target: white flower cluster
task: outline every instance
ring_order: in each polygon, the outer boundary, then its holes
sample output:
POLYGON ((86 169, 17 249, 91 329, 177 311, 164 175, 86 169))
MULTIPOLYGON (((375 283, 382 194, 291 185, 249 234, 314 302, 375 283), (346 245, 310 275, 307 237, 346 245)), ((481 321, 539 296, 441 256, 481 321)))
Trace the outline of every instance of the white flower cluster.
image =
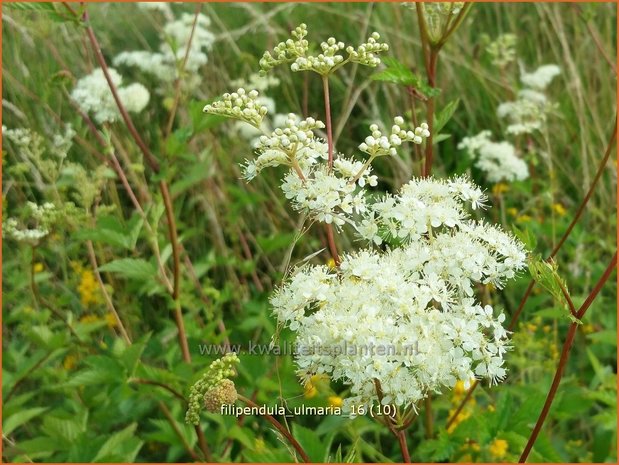
POLYGON ((324 124, 320 121, 310 117, 302 121, 296 115, 291 113, 286 118, 280 128, 275 129, 270 135, 264 134, 258 138, 256 146, 258 157, 254 160, 248 160, 243 168, 244 179, 253 180, 265 167, 273 167, 282 165, 296 168, 295 174, 299 177, 303 176, 303 171, 317 163, 318 159, 328 159, 327 145, 323 141, 315 137, 314 130, 324 128, 324 124))
POLYGON ((513 182, 526 179, 529 175, 527 164, 522 159, 517 156, 515 147, 507 141, 495 142, 491 141, 491 132, 486 130, 473 137, 465 137, 458 145, 458 149, 464 149, 475 161, 475 166, 484 172, 489 182, 496 183, 503 181, 513 182))
MULTIPOLYGON (((98 123, 115 122, 120 118, 120 114, 102 69, 97 67, 91 74, 79 79, 70 95, 85 113, 92 113, 98 123)), ((141 112, 149 102, 150 94, 144 86, 138 83, 133 83, 123 88, 122 84, 123 78, 115 69, 109 67, 110 78, 117 90, 120 99, 127 111, 137 113, 141 112)))
POLYGON ((296 343, 300 346, 296 359, 300 376, 306 378, 316 374, 326 374, 351 386, 352 396, 345 400, 345 406, 377 402, 376 380, 380 383, 384 402, 404 406, 413 405, 430 393, 453 387, 458 380, 468 383, 473 377, 486 378, 493 384, 505 377, 503 357, 508 347, 507 333, 502 325, 505 316, 501 313, 496 316, 492 307, 482 305, 475 300, 473 290, 476 283, 501 286, 525 265, 525 252, 522 244, 498 228, 469 219, 466 205, 480 206, 484 199, 480 190, 462 177, 450 181, 414 180, 405 186, 398 195, 368 207, 371 215, 390 230, 390 234, 403 240, 401 247, 385 252, 366 250, 344 256, 339 269, 333 270, 326 266, 303 266, 272 296, 271 303, 280 322, 297 333, 296 343))
POLYGON ((409 130, 404 130, 400 127, 404 124, 404 119, 400 116, 394 117, 394 124, 391 129, 391 133, 388 137, 383 135, 375 123, 370 126, 371 135, 366 138, 364 142, 359 145, 359 149, 372 157, 385 156, 389 155, 394 156, 397 154, 397 148, 404 142, 412 142, 416 144, 421 144, 425 138, 430 136, 427 123, 423 123, 413 131, 409 130))
POLYGON ((345 63, 352 62, 371 67, 377 67, 381 62, 377 54, 388 50, 388 44, 379 42, 380 36, 377 32, 373 32, 366 42, 356 47, 348 46, 332 37, 320 43, 321 53, 316 56, 308 55, 309 43, 305 38, 307 34, 307 27, 304 23, 291 32, 292 38, 280 43, 274 48, 273 53, 266 51, 259 63, 263 74, 278 65, 291 62, 291 68, 292 72, 305 71, 313 71, 323 76, 327 76, 345 63), (340 53, 343 49, 348 53, 347 59, 340 53))
POLYGON ((259 94, 257 90, 253 90, 246 92, 244 88, 239 88, 236 92, 223 94, 222 98, 206 105, 202 111, 212 114, 224 116, 246 122, 257 128, 260 128, 262 121, 268 110, 266 106, 260 104, 258 100, 259 94))
POLYGON ((432 179, 416 179, 403 186, 397 195, 387 195, 382 199, 372 204, 363 221, 363 228, 359 231, 363 238, 378 244, 382 243, 382 236, 387 235, 397 239, 414 241, 431 232, 432 228, 437 228, 442 226, 453 227, 460 224, 465 218, 464 202, 470 203, 473 209, 483 207, 486 199, 482 191, 463 178, 456 178, 449 181, 440 181, 432 179))
POLYGON ((29 128, 14 128, 10 129, 3 125, 2 126, 2 136, 5 137, 14 144, 21 153, 24 158, 32 160, 37 159, 45 152, 44 140, 40 135, 29 128))
POLYGON ((137 7, 145 11, 151 12, 153 11, 160 12, 166 19, 171 20, 173 19, 173 15, 172 10, 169 3, 165 2, 137 2, 137 7))
POLYGON ((545 90, 552 80, 561 73, 561 69, 557 65, 551 64, 539 66, 535 71, 528 73, 523 69, 521 72, 521 82, 528 87, 539 90, 545 90))
POLYGON ((115 66, 125 65, 135 67, 148 74, 152 75, 162 83, 171 83, 179 78, 180 64, 184 61, 188 45, 190 44, 184 69, 185 73, 182 82, 186 89, 194 89, 200 81, 198 70, 208 62, 206 51, 210 50, 215 40, 215 35, 209 30, 211 24, 210 19, 202 13, 198 15, 194 32, 190 43, 195 14, 184 13, 176 20, 170 13, 165 16, 169 19, 164 27, 160 37, 161 41, 158 52, 144 51, 132 51, 122 52, 114 58, 115 66))
POLYGON ((64 132, 63 134, 58 134, 54 135, 52 141, 51 150, 55 156, 61 159, 66 158, 67 155, 72 145, 72 139, 77 134, 70 123, 65 125, 64 132))
POLYGON ((545 89, 555 76, 560 75, 560 68, 555 65, 543 65, 532 73, 527 73, 521 69, 521 81, 524 85, 530 87, 519 90, 516 101, 505 102, 499 105, 497 111, 497 115, 501 118, 506 119, 509 123, 506 129, 507 133, 515 135, 524 134, 529 134, 541 129, 546 122, 548 113, 554 109, 555 105, 548 102, 546 97, 541 91, 545 89))
POLYGON ((42 205, 38 205, 33 202, 27 202, 26 206, 29 216, 29 222, 37 224, 37 227, 31 228, 26 226, 22 226, 18 220, 14 218, 8 218, 2 225, 2 233, 3 237, 11 238, 19 242, 23 242, 35 245, 43 238, 49 235, 51 226, 58 219, 59 213, 54 204, 47 202, 42 205))
MULTIPOLYGON (((289 172, 285 177, 281 187, 287 199, 291 200, 293 208, 300 211, 308 211, 311 217, 319 221, 340 226, 347 222, 347 216, 365 211, 366 203, 363 191, 356 192, 356 184, 351 182, 351 178, 344 177, 336 175, 341 173, 339 169, 329 172, 326 165, 322 164, 308 171, 305 181, 293 172, 289 172)), ((372 181, 376 185, 376 181, 372 181)))

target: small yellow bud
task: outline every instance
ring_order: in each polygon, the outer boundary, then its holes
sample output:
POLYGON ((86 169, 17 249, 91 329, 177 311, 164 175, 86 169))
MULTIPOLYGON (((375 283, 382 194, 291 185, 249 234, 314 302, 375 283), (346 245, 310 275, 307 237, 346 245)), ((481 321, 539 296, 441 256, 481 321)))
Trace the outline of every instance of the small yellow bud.
POLYGON ((337 396, 329 396, 328 399, 328 403, 330 407, 341 407, 343 404, 343 400, 341 397, 337 396))

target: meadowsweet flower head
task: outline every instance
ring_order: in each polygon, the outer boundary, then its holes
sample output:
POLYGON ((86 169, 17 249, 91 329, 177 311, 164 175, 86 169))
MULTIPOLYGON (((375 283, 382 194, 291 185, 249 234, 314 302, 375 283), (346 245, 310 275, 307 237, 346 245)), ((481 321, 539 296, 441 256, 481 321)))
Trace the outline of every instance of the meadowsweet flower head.
POLYGON ((520 77, 521 81, 524 85, 537 90, 544 90, 550 83, 557 76, 561 73, 561 69, 557 65, 551 64, 547 64, 539 67, 534 71, 528 74, 522 67, 520 77))
POLYGON ((469 382, 472 377, 487 378, 494 384, 504 377, 503 356, 508 347, 503 314, 495 315, 494 308, 476 303, 473 290, 475 283, 491 283, 500 288, 525 265, 524 245, 496 227, 470 219, 466 207, 483 205, 485 198, 479 189, 463 177, 445 181, 426 179, 413 180, 397 194, 365 206, 366 211, 362 216, 385 238, 391 236, 400 240, 400 247, 383 252, 367 249, 343 256, 339 269, 334 270, 325 265, 303 266, 273 295, 271 303, 280 322, 297 333, 298 352, 296 358, 300 377, 305 378, 314 374, 326 374, 351 386, 352 396, 344 400, 344 406, 378 401, 375 380, 380 383, 384 402, 404 406, 413 405, 429 392, 453 387, 458 380, 469 382), (393 350, 388 353, 373 351, 367 345, 393 350))
MULTIPOLYGON (((96 121, 100 123, 117 121, 120 117, 120 113, 102 69, 97 68, 90 74, 80 79, 71 93, 72 97, 84 112, 93 114, 96 121)), ((141 112, 148 103, 150 95, 147 89, 138 82, 122 88, 123 77, 114 69, 110 67, 109 72, 110 78, 117 90, 120 98, 127 111, 137 113, 141 112)))
POLYGON ((516 155, 516 150, 514 146, 508 142, 504 141, 500 142, 489 142, 479 149, 478 156, 474 165, 484 172, 489 182, 495 183, 503 181, 513 182, 523 180, 529 177, 529 171, 526 163, 516 155))
POLYGON ((173 16, 172 10, 169 3, 165 2, 136 2, 137 6, 142 10, 152 12, 152 11, 161 13, 166 19, 171 20, 173 16))
POLYGON ((526 179, 529 175, 528 168, 525 162, 516 155, 516 150, 514 146, 508 142, 504 141, 500 142, 493 142, 491 139, 491 131, 484 130, 475 136, 469 137, 465 137, 458 145, 458 149, 464 149, 474 161, 476 167, 483 171, 490 182, 497 183, 504 181, 513 181, 526 179))
POLYGON ((113 59, 114 66, 128 66, 137 68, 144 72, 153 76, 163 84, 171 84, 179 77, 180 63, 184 63, 184 69, 185 73, 181 82, 185 89, 192 90, 196 88, 200 81, 198 70, 208 63, 208 52, 215 41, 215 36, 210 30, 211 23, 209 17, 200 13, 197 17, 193 14, 183 13, 179 18, 175 18, 169 8, 161 7, 167 20, 160 37, 159 51, 155 52, 140 50, 122 52, 113 59), (196 21, 194 29, 194 20, 196 21))

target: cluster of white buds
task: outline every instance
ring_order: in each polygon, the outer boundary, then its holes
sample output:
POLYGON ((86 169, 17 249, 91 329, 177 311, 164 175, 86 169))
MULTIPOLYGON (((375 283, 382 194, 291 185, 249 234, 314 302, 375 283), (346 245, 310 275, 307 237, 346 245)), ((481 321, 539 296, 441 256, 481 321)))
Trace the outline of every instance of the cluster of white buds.
POLYGON ((389 50, 388 44, 379 42, 380 36, 377 32, 373 32, 366 42, 356 47, 348 46, 332 37, 320 44, 322 52, 316 56, 309 56, 307 52, 309 51, 308 41, 304 39, 307 34, 307 27, 304 23, 291 32, 293 38, 279 44, 274 48, 273 53, 266 51, 259 62, 262 75, 278 65, 291 62, 291 68, 292 72, 307 71, 313 71, 323 76, 327 76, 345 63, 352 62, 367 66, 375 67, 382 63, 376 54, 389 50), (339 53, 344 49, 348 54, 347 59, 339 53))
POLYGON ((27 216, 23 221, 13 218, 6 219, 2 224, 2 233, 3 237, 11 238, 19 242, 23 242, 32 245, 36 245, 45 237, 49 235, 56 225, 66 223, 68 219, 76 215, 76 209, 74 204, 70 202, 63 203, 60 209, 56 207, 53 203, 46 202, 41 205, 28 201, 25 209, 27 216))
POLYGON ((403 142, 411 142, 415 144, 421 144, 425 138, 429 137, 430 134, 427 123, 423 123, 413 131, 409 130, 408 131, 401 128, 404 123, 404 119, 400 116, 394 117, 394 124, 391 129, 391 134, 387 136, 383 134, 375 123, 370 126, 371 135, 367 137, 364 142, 359 145, 359 149, 374 158, 380 156, 385 156, 389 155, 394 156, 398 153, 395 147, 399 147, 403 142))
POLYGON ((326 42, 322 42, 320 45, 323 52, 317 56, 299 57, 291 65, 291 69, 293 72, 304 71, 313 71, 322 75, 326 75, 333 71, 335 67, 343 63, 344 59, 342 55, 336 54, 345 48, 345 44, 342 42, 338 42, 335 38, 331 37, 326 42))
POLYGON ((299 148, 299 144, 303 145, 314 137, 313 129, 321 129, 325 127, 324 123, 311 117, 299 122, 296 115, 291 112, 286 121, 286 127, 275 129, 270 136, 264 135, 259 138, 258 150, 279 149, 285 152, 289 152, 299 148))
POLYGON ((224 116, 246 122, 259 129, 263 119, 267 112, 267 107, 259 103, 257 99, 259 95, 258 91, 254 90, 247 92, 243 88, 239 88, 236 92, 223 94, 222 99, 214 101, 204 107, 203 111, 211 114, 224 116))
POLYGON ((289 39, 276 45, 273 50, 273 54, 266 51, 258 63, 261 69, 260 73, 264 74, 273 68, 281 64, 289 62, 301 56, 305 56, 309 47, 308 41, 304 39, 307 34, 307 28, 306 24, 302 23, 291 32, 293 39, 289 39))
POLYGON ((377 32, 373 32, 366 42, 355 49, 350 45, 346 50, 349 54, 351 62, 355 62, 367 66, 374 67, 378 66, 381 62, 379 58, 375 55, 381 52, 388 51, 389 47, 388 44, 378 42, 380 38, 380 34, 377 32))
POLYGON ((351 223, 349 216, 366 211, 365 190, 356 191, 356 185, 346 178, 338 176, 328 170, 324 163, 316 168, 307 170, 304 177, 308 180, 304 181, 292 171, 286 175, 281 187, 287 199, 291 200, 292 205, 295 210, 306 212, 310 217, 318 221, 341 226, 347 222, 351 223))
POLYGON ((243 177, 248 180, 252 180, 265 168, 279 166, 293 166, 300 170, 315 164, 318 158, 326 159, 328 155, 327 146, 322 140, 315 137, 314 130, 325 128, 324 123, 311 117, 301 121, 292 113, 287 116, 284 128, 277 128, 269 135, 263 135, 258 138, 256 149, 259 155, 255 160, 248 160, 243 167, 243 177))

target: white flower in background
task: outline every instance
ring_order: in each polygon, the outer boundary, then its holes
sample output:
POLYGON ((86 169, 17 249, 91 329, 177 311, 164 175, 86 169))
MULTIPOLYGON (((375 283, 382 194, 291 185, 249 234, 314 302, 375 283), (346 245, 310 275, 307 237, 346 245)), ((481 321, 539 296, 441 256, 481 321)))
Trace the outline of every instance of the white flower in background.
POLYGON ((265 75, 263 76, 258 73, 253 73, 246 79, 237 79, 230 82, 230 85, 234 87, 242 87, 247 88, 254 89, 260 92, 265 92, 267 89, 279 86, 280 82, 278 78, 271 75, 265 75))
POLYGON ((138 83, 133 83, 128 86, 118 89, 118 93, 121 100, 128 111, 139 113, 145 108, 149 101, 150 97, 149 91, 142 85, 138 83))
MULTIPOLYGON (((85 113, 93 114, 96 121, 100 123, 115 122, 121 117, 102 69, 98 67, 90 74, 80 79, 71 93, 71 96, 85 113)), ((127 111, 138 113, 142 111, 148 103, 150 95, 147 89, 138 82, 122 88, 122 77, 114 68, 108 69, 111 80, 118 91, 119 96, 127 111)))
POLYGON ((547 118, 547 113, 551 107, 545 103, 539 103, 539 101, 534 101, 530 99, 530 94, 519 94, 519 98, 515 101, 505 102, 500 104, 497 109, 497 116, 502 119, 506 119, 509 123, 506 129, 506 133, 515 135, 524 134, 529 134, 541 129, 545 123, 547 118))
POLYGON ((164 17, 168 20, 173 20, 173 15, 172 10, 169 3, 165 2, 137 2, 137 7, 143 10, 151 12, 154 11, 162 13, 164 17))
POLYGON ((535 71, 528 73, 522 67, 521 72, 521 81, 524 85, 537 90, 544 90, 550 83, 553 79, 561 73, 561 69, 557 65, 551 64, 539 66, 535 71))
POLYGON ((542 93, 538 91, 530 89, 523 89, 517 92, 518 99, 528 101, 536 104, 542 107, 546 104, 548 100, 546 96, 542 93))
POLYGON ((66 157, 72 145, 72 139, 77 134, 70 123, 65 125, 63 134, 58 134, 54 135, 52 141, 51 150, 57 157, 62 159, 66 157))
POLYGON ((484 172, 488 181, 494 183, 505 181, 512 182, 526 179, 529 175, 527 164, 517 156, 515 147, 507 141, 495 142, 491 141, 491 131, 485 130, 475 136, 469 137, 465 137, 458 145, 458 149, 464 149, 474 161, 475 166, 484 172))
POLYGON ((525 252, 522 244, 498 228, 470 219, 465 207, 483 205, 484 197, 481 190, 462 177, 446 181, 427 179, 413 180, 402 188, 401 192, 373 205, 365 205, 369 212, 363 228, 375 231, 379 229, 403 240, 401 247, 385 252, 366 250, 344 256, 338 271, 324 266, 303 266, 272 295, 271 303, 280 322, 297 333, 298 352, 295 357, 300 377, 305 379, 315 374, 324 374, 350 385, 352 396, 344 401, 347 406, 377 402, 376 381, 380 383, 384 402, 404 406, 413 405, 429 393, 452 387, 458 380, 467 381, 474 377, 486 378, 495 383, 504 378, 503 356, 508 348, 507 333, 503 327, 504 315, 475 301, 473 289, 476 283, 491 284, 500 287, 524 266, 525 252))
POLYGON ((493 183, 504 181, 510 182, 523 180, 529 177, 529 171, 526 163, 516 155, 516 150, 514 146, 508 142, 504 141, 496 143, 492 141, 480 148, 478 157, 474 165, 484 171, 488 180, 493 183))
MULTIPOLYGON (((153 76, 162 83, 173 83, 179 76, 179 67, 184 61, 192 31, 195 15, 184 12, 179 19, 169 18, 163 29, 159 52, 141 51, 134 51, 122 52, 113 59, 115 66, 125 65, 135 67, 153 76)), ((186 76, 183 77, 182 84, 187 89, 194 89, 199 82, 198 70, 208 62, 206 51, 210 50, 215 40, 215 36, 210 32, 210 18, 200 13, 197 18, 196 25, 184 69, 186 76)))

